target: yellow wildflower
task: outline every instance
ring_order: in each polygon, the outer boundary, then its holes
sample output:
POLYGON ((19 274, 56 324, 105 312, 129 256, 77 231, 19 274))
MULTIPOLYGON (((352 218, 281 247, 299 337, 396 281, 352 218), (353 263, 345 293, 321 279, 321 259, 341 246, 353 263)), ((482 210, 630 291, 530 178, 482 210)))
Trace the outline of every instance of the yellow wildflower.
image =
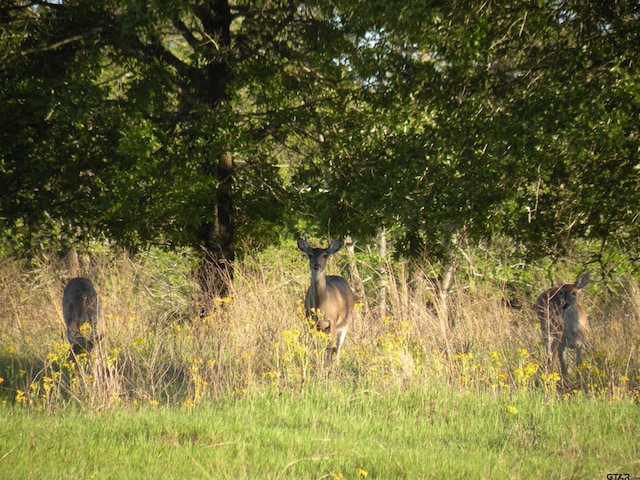
POLYGON ((24 405, 26 404, 27 398, 25 392, 22 390, 17 390, 15 399, 16 403, 24 405))

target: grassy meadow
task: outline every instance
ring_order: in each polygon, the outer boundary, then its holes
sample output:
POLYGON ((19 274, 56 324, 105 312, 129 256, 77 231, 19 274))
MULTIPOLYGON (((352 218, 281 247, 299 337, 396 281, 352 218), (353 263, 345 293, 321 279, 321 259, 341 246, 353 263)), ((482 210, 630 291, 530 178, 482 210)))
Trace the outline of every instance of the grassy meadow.
POLYGON ((382 478, 607 478, 606 474, 638 472, 639 449, 637 440, 638 406, 630 402, 599 399, 572 401, 551 401, 529 395, 507 398, 484 393, 466 394, 461 391, 428 386, 386 389, 381 391, 317 385, 302 391, 275 395, 251 393, 240 398, 212 401, 192 409, 160 407, 117 408, 100 412, 72 409, 53 415, 4 407, 1 411, 2 478, 106 478, 121 479, 154 478, 197 479, 206 478, 382 478))
MULTIPOLYGON (((448 296, 439 295, 431 267, 380 260, 373 251, 339 252, 330 269, 351 279, 359 303, 338 364, 329 369, 323 362, 327 336, 311 330, 303 315, 302 300, 309 281, 308 264, 291 242, 291 249, 273 249, 239 260, 232 295, 218 301, 208 315, 203 316, 192 255, 150 251, 132 258, 125 253, 98 250, 71 262, 48 256, 27 261, 6 257, 0 264, 0 469, 2 478, 68 478, 81 476, 110 478, 432 478, 450 475, 460 478, 605 478, 608 473, 640 474, 637 426, 640 422, 640 282, 626 275, 604 284, 594 272, 581 300, 592 325, 584 362, 577 367, 570 356, 570 378, 562 382, 557 363, 547 371, 533 305, 536 295, 551 284, 546 270, 519 266, 477 253, 457 268, 448 296), (76 274, 91 277, 101 298, 100 345, 93 353, 70 362, 60 303, 65 281, 76 274)), ((558 274, 566 281, 573 281, 578 273, 568 264, 558 274)))

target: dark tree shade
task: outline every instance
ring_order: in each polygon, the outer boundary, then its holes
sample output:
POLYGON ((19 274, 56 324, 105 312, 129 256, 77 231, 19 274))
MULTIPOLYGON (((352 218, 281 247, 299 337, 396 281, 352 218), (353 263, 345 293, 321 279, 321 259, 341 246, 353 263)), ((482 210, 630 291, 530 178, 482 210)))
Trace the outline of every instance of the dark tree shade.
POLYGON ((85 238, 105 238, 136 248, 152 244, 203 248, 204 270, 218 272, 209 285, 215 295, 225 293, 218 280, 230 277, 238 244, 251 248, 278 241, 300 229, 372 237, 383 227, 393 234, 400 252, 446 258, 460 236, 476 241, 498 235, 515 239, 526 256, 559 255, 585 240, 638 258, 640 183, 638 122, 640 117, 637 60, 640 55, 637 2, 464 2, 312 1, 97 2, 81 0, 33 5, 15 0, 0 5, 3 34, 0 38, 0 222, 4 235, 14 246, 28 248, 72 243, 85 238))

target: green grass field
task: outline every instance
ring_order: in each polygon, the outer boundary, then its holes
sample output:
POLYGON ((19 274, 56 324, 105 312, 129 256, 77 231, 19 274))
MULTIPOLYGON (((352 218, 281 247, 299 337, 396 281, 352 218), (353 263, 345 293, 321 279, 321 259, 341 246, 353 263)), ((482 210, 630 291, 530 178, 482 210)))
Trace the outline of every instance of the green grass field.
POLYGON ((199 316, 198 292, 190 256, 149 252, 134 259, 110 253, 95 253, 77 273, 55 258, 40 258, 27 267, 19 260, 3 259, 0 271, 0 479, 53 478, 533 478, 606 478, 611 472, 640 476, 638 429, 640 422, 640 285, 632 278, 622 278, 607 291, 597 280, 587 287, 582 301, 591 321, 589 344, 581 366, 570 359, 570 375, 563 383, 555 365, 546 369, 539 330, 531 305, 539 291, 550 286, 538 271, 514 290, 495 273, 483 279, 459 269, 445 306, 433 290, 426 271, 409 274, 404 264, 388 264, 381 279, 379 265, 359 260, 361 286, 356 313, 338 365, 329 370, 323 363, 327 337, 311 330, 302 312, 302 299, 308 283, 307 265, 294 248, 263 253, 238 263, 232 297, 221 299, 208 316, 199 316), (60 305, 65 279, 78 273, 92 277, 103 303, 100 330, 103 340, 92 354, 70 362, 60 305))
POLYGON ((0 442, 2 478, 110 478, 117 479, 160 478, 337 478, 606 478, 607 473, 629 473, 632 477, 640 472, 640 456, 637 427, 640 423, 640 408, 629 400, 610 401, 582 398, 546 400, 537 395, 504 395, 472 394, 431 387, 385 390, 381 392, 358 389, 345 390, 328 385, 326 389, 316 386, 298 393, 255 395, 204 404, 195 408, 164 407, 118 408, 100 413, 74 408, 65 409, 52 415, 6 405, 0 408, 1 425, 0 442))

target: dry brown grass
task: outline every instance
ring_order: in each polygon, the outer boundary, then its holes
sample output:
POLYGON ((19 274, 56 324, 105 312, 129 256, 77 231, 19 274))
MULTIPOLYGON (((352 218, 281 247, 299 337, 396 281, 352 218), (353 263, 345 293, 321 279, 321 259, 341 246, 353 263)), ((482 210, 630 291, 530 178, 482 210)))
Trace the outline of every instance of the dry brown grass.
MULTIPOLYGON (((295 389, 310 381, 327 381, 327 373, 322 364, 325 337, 309 330, 301 303, 308 284, 306 264, 293 246, 290 251, 269 251, 238 262, 231 298, 219 300, 209 316, 199 316, 198 290, 189 256, 150 253, 133 258, 125 254, 99 253, 72 267, 57 258, 42 258, 28 266, 19 260, 5 259, 0 264, 0 317, 3 327, 0 333, 0 400, 51 407, 74 401, 96 410, 121 403, 176 403, 188 406, 213 398, 222 398, 257 389, 295 389), (100 332, 105 336, 94 354, 74 364, 68 360, 60 302, 65 281, 78 273, 92 278, 103 304, 100 332)), ((405 263, 388 263, 383 270, 358 259, 356 264, 363 277, 351 279, 362 283, 368 297, 360 299, 339 363, 328 380, 364 386, 438 381, 467 388, 534 388, 555 383, 543 369, 541 340, 531 302, 548 285, 540 278, 536 289, 526 286, 518 288, 457 272, 447 296, 440 295, 429 268, 410 271, 405 263)), ((640 345, 640 285, 635 279, 623 278, 616 287, 617 294, 595 297, 587 287, 583 302, 591 320, 592 330, 585 365, 573 369, 570 389, 609 395, 634 395, 640 382, 638 352, 640 345)), ((334 274, 348 261, 340 254, 331 267, 334 274)))

